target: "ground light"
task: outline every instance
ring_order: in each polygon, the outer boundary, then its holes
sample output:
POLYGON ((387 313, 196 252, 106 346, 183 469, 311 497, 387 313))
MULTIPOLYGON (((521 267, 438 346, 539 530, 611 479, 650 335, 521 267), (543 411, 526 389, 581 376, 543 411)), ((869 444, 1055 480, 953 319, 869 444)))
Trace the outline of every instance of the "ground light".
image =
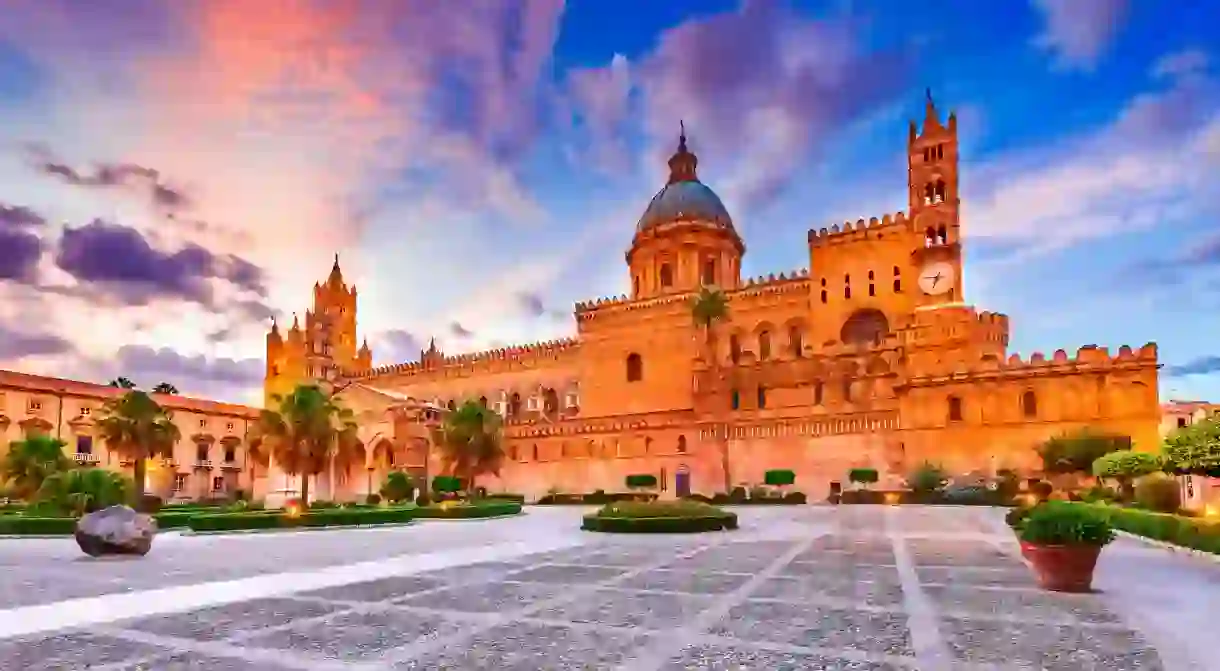
POLYGON ((889 505, 898 505, 901 500, 901 495, 895 492, 890 492, 885 494, 884 499, 885 503, 889 505))

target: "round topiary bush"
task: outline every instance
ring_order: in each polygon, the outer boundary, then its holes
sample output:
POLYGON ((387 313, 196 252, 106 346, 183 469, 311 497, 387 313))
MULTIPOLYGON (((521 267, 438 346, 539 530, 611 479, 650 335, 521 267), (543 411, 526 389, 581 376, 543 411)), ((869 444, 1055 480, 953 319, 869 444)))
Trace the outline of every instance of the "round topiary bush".
POLYGON ((795 483, 795 475, 794 471, 785 469, 779 469, 775 470, 769 470, 764 473, 764 484, 771 486, 788 486, 795 483))
POLYGON ((709 504, 690 500, 679 501, 619 502, 607 504, 598 511, 583 518, 582 529, 589 531, 617 533, 693 533, 737 529, 737 515, 709 504))
POLYGON ((1172 513, 1177 511, 1181 504, 1181 495, 1180 486, 1175 477, 1162 473, 1155 473, 1139 478, 1136 482, 1134 488, 1135 499, 1139 506, 1152 511, 1166 513, 1172 513))
POLYGON ((462 487, 461 480, 454 476, 438 476, 433 479, 432 488, 433 492, 442 493, 454 493, 460 491, 462 487))
POLYGON ((632 474, 626 476, 625 481, 626 486, 631 489, 640 488, 652 488, 657 486, 657 479, 655 475, 649 474, 632 474))

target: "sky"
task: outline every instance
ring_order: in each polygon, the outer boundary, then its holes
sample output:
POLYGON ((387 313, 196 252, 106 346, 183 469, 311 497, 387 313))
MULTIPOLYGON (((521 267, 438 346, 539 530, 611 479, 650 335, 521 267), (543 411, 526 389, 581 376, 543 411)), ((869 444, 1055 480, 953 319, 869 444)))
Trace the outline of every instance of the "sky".
POLYGON ((1011 350, 1025 355, 1087 345, 1160 344, 1163 398, 1220 399, 1220 30, 1220 3, 1137 0, 1043 0, 996 2, 629 0, 4 0, 0 20, 0 368, 102 382, 122 374, 147 387, 166 380, 187 394, 255 404, 260 398, 266 328, 310 307, 312 283, 326 279, 335 253, 359 295, 359 325, 379 365, 412 360, 430 337, 449 353, 571 336, 573 302, 628 292, 625 251, 639 216, 664 179, 681 120, 700 159, 700 178, 723 198, 748 246, 742 273, 751 277, 809 266, 806 230, 905 210, 907 120, 922 117, 926 89, 959 120, 967 301, 1011 316, 1011 350))

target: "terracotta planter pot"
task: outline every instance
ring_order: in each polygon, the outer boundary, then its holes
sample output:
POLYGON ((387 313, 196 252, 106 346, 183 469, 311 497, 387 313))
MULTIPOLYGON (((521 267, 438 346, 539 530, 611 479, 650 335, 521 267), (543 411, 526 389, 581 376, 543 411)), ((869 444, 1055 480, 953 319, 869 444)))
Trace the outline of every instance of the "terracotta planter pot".
POLYGON ((1079 546, 1053 546, 1032 544, 1022 541, 1020 545, 1022 554, 1033 566, 1039 584, 1044 590, 1078 593, 1091 591, 1091 584, 1095 567, 1102 547, 1089 545, 1079 546))

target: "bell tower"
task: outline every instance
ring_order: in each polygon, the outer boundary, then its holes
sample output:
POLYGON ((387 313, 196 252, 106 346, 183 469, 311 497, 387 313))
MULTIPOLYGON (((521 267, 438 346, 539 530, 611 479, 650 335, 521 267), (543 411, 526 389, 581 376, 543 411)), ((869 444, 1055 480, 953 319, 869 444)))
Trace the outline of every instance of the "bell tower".
POLYGON ((922 234, 923 246, 913 255, 920 293, 919 305, 924 306, 959 303, 963 301, 960 217, 959 164, 959 150, 956 115, 951 113, 943 124, 929 88, 926 93, 925 112, 922 124, 910 121, 908 144, 908 179, 910 222, 914 230, 922 234))

